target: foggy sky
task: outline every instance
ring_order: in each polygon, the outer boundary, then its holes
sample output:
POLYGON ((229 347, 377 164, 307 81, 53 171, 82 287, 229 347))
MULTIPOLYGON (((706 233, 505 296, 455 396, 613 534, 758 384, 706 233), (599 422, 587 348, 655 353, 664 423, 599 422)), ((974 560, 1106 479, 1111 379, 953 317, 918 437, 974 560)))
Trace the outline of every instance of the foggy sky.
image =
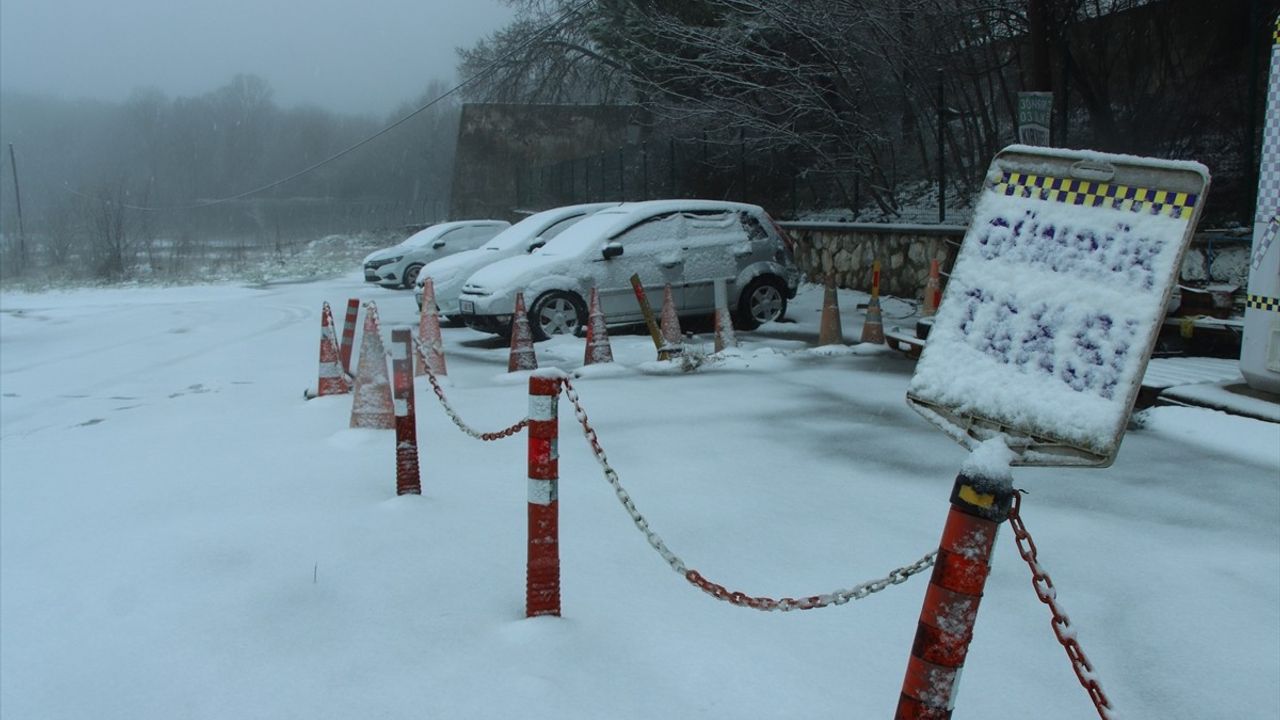
POLYGON ((202 94, 228 82, 235 73, 255 73, 269 82, 281 107, 307 103, 342 112, 382 115, 419 96, 433 77, 453 83, 457 79, 455 46, 468 46, 508 22, 512 10, 496 0, 0 0, 0 88, 119 101, 137 87, 157 87, 172 97, 202 94))

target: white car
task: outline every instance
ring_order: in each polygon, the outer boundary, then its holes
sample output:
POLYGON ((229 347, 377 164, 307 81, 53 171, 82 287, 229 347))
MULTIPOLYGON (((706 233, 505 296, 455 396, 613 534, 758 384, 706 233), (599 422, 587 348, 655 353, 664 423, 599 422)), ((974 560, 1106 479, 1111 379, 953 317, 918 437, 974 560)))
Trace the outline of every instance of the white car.
POLYGON ((597 211, 620 204, 613 202, 574 205, 551 209, 533 214, 506 229, 477 249, 459 253, 428 263, 419 274, 415 289, 415 298, 420 310, 422 306, 423 286, 425 278, 431 277, 437 306, 442 315, 452 319, 457 317, 458 299, 465 281, 476 271, 485 266, 506 258, 532 252, 580 220, 597 211))
POLYGON ((365 280, 387 287, 412 287, 422 267, 433 260, 462 251, 475 249, 508 227, 510 223, 499 220, 468 220, 436 224, 416 233, 397 245, 370 253, 363 261, 365 280))
POLYGON ((468 279, 459 298, 459 317, 472 329, 509 335, 516 293, 523 291, 535 340, 559 333, 573 333, 585 324, 590 289, 597 287, 606 321, 613 325, 637 323, 643 318, 629 278, 638 275, 656 314, 661 306, 664 287, 669 284, 679 316, 710 316, 714 311, 714 279, 726 280, 730 308, 739 327, 747 330, 784 316, 788 299, 794 297, 801 276, 793 260, 789 239, 760 206, 705 200, 659 200, 624 204, 598 212, 582 220, 531 254, 513 257, 482 268, 468 279))

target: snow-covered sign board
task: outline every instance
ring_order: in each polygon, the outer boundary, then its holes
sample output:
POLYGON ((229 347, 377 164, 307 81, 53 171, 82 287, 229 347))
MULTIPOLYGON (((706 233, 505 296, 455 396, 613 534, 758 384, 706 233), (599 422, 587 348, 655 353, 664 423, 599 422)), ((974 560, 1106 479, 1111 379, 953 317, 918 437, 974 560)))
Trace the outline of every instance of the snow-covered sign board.
POLYGON ((1199 216, 1210 176, 1202 164, 1015 145, 1000 152, 993 162, 907 395, 910 405, 967 447, 999 434, 1017 454, 1014 464, 1108 466, 1117 452, 1186 247, 1199 216))

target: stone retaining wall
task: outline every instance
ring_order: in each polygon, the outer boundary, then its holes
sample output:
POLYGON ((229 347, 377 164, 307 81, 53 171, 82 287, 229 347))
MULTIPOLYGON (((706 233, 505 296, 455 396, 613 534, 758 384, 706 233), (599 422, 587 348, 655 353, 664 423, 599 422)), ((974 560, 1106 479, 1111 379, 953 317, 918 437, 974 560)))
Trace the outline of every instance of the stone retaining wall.
POLYGON ((796 262, 810 282, 820 282, 827 271, 834 271, 838 287, 870 292, 871 286, 872 262, 878 259, 881 264, 881 294, 908 299, 922 300, 932 258, 940 261, 944 272, 948 271, 966 230, 965 226, 818 222, 783 222, 783 226, 796 243, 796 262))
MULTIPOLYGON (((835 271, 837 287, 870 292, 872 262, 878 258, 881 263, 881 293, 906 299, 922 299, 931 259, 939 259, 944 274, 948 273, 967 228, 962 226, 823 222, 782 222, 783 226, 796 243, 795 260, 809 282, 821 282, 827 271, 835 271)), ((1182 264, 1181 281, 1192 285, 1227 284, 1243 287, 1247 284, 1249 249, 1248 237, 1219 231, 1206 231, 1194 237, 1182 264)))

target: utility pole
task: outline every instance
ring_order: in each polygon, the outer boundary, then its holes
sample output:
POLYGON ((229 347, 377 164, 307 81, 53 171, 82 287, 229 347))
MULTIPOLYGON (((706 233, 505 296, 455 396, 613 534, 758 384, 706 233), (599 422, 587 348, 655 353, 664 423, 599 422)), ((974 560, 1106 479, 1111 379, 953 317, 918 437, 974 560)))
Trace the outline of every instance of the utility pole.
POLYGON ((14 184, 17 217, 18 223, 19 254, 18 263, 20 272, 25 268, 26 256, 25 237, 19 184, 16 166, 16 161, 13 144, 9 143, 9 152, 11 160, 11 167, 14 184))

